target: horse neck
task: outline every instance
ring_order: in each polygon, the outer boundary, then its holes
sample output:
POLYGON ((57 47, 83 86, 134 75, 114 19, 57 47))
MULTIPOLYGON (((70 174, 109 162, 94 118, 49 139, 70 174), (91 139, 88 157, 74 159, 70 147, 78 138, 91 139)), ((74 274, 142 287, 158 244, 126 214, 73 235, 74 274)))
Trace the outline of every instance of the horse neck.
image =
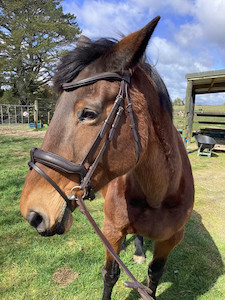
POLYGON ((177 134, 168 110, 162 108, 159 97, 154 84, 149 77, 148 79, 148 86, 144 79, 141 88, 145 87, 144 91, 139 98, 139 106, 143 106, 138 111, 138 130, 140 138, 141 148, 141 156, 137 165, 129 175, 136 187, 140 189, 143 194, 147 197, 152 207, 159 207, 166 194, 171 193, 178 187, 179 183, 181 164, 178 148, 177 134), (146 85, 149 88, 146 90, 146 85), (146 112, 144 115, 142 111, 146 112))

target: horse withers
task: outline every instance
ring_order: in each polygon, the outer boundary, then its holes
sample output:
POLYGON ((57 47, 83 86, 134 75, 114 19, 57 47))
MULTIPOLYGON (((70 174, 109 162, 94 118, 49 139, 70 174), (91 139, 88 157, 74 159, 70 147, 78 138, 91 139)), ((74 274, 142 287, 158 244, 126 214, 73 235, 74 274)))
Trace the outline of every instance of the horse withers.
MULTIPOLYGON (((101 39, 94 42, 85 37, 80 38, 76 48, 65 55, 62 59, 54 80, 55 86, 60 93, 55 112, 40 149, 32 149, 30 169, 27 175, 21 198, 21 213, 41 235, 48 236, 67 232, 73 223, 72 212, 77 206, 76 199, 82 195, 90 196, 90 192, 101 190, 105 200, 104 210, 105 216, 103 232, 116 252, 120 253, 122 241, 127 234, 137 234, 154 240, 154 251, 152 260, 148 267, 148 284, 154 298, 159 279, 162 275, 169 254, 183 238, 185 225, 192 213, 194 198, 194 186, 190 163, 181 138, 173 124, 171 102, 166 88, 162 80, 154 68, 144 61, 143 56, 151 36, 159 20, 159 16, 140 30, 125 37, 119 42, 107 39, 101 39)), ((102 271, 104 282, 103 299, 111 299, 111 293, 120 273, 119 267, 110 253, 106 249, 106 261, 102 271)))

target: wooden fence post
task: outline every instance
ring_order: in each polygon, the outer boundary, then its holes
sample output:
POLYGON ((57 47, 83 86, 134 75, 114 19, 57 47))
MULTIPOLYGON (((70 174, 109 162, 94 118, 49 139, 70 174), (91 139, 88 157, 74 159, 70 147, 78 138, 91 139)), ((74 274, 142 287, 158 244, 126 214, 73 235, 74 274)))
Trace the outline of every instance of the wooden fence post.
POLYGON ((15 124, 17 124, 17 113, 16 106, 14 106, 14 110, 15 118, 15 124))
POLYGON ((11 124, 11 120, 10 111, 10 105, 7 105, 8 121, 9 119, 8 123, 9 121, 9 126, 11 124))
POLYGON ((34 119, 35 127, 37 130, 38 124, 38 100, 35 100, 34 105, 34 119))
POLYGON ((2 125, 4 121, 3 113, 3 109, 1 104, 1 121, 2 125))
POLYGON ((47 120, 48 118, 47 123, 49 126, 50 122, 50 111, 48 111, 48 115, 47 120))

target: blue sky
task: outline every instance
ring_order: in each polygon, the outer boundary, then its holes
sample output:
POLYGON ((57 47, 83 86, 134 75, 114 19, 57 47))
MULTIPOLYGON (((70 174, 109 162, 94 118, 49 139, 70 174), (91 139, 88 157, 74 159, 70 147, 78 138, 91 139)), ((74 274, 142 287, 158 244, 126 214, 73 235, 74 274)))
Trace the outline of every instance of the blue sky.
MULTIPOLYGON (((172 100, 178 98, 185 99, 186 85, 185 73, 199 72, 211 70, 225 69, 225 0, 119 0, 64 0, 62 4, 65 12, 74 13, 77 17, 77 21, 84 34, 93 40, 102 37, 112 37, 120 39, 120 34, 128 34, 143 27, 155 16, 160 15, 161 19, 150 42, 147 50, 147 54, 153 64, 157 69, 167 86, 172 100)), ((197 104, 221 104, 225 103, 225 92, 217 95, 216 94, 197 96, 196 101, 197 104)))

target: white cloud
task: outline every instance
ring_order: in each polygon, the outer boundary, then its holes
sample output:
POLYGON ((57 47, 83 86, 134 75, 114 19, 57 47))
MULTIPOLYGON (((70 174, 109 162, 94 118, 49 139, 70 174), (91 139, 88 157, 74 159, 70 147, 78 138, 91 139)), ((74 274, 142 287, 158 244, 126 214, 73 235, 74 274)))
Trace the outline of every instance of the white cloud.
POLYGON ((191 14, 193 12, 194 8, 193 6, 194 2, 193 0, 168 0, 164 2, 166 2, 168 6, 171 6, 176 14, 186 15, 187 14, 191 14))
POLYGON ((140 10, 145 10, 145 12, 148 11, 149 16, 153 17, 156 14, 166 11, 171 11, 171 10, 177 14, 181 15, 188 14, 193 11, 193 6, 194 0, 144 0, 132 0, 127 2, 130 3, 140 10))
MULTIPOLYGON (((120 38, 120 33, 126 34, 139 29, 146 24, 157 15, 162 15, 162 21, 158 26, 151 41, 148 51, 153 64, 157 63, 156 67, 166 84, 172 99, 177 97, 184 98, 186 90, 186 83, 185 74, 190 73, 212 70, 216 67, 225 68, 225 0, 123 0, 114 1, 100 0, 85 0, 78 6, 77 1, 65 0, 63 4, 65 11, 73 13, 77 16, 78 23, 83 30, 83 34, 90 38, 111 37, 120 38)), ((220 94, 219 98, 223 101, 220 94)))
POLYGON ((206 42, 208 43, 208 47, 215 45, 219 47, 225 47, 225 0, 196 0, 195 7, 192 15, 195 19, 193 23, 186 23, 181 26, 179 31, 175 35, 176 41, 182 45, 182 46, 192 48, 202 46, 207 46, 206 42))
MULTIPOLYGON (((77 16, 78 22, 82 25, 83 33, 91 38, 96 38, 104 36, 112 37, 116 37, 118 38, 121 33, 127 34, 134 30, 133 28, 139 21, 143 16, 143 11, 136 6, 135 2, 131 1, 112 2, 104 1, 98 1, 92 0, 90 1, 84 1, 83 6, 80 8, 73 2, 69 4, 70 10, 74 11, 77 16)), ((67 5, 63 6, 67 9, 67 5)))
POLYGON ((218 105, 225 104, 225 93, 220 93, 216 94, 208 94, 207 96, 205 95, 197 95, 196 98, 196 103, 199 105, 209 104, 209 103, 213 105, 218 105))
POLYGON ((186 81, 185 77, 186 73, 201 72, 213 69, 213 58, 207 49, 202 53, 198 53, 198 55, 193 58, 193 55, 187 50, 180 47, 174 42, 169 41, 166 39, 158 37, 153 37, 150 43, 150 47, 148 49, 148 56, 150 56, 152 64, 156 64, 156 68, 162 77, 165 82, 170 94, 172 100, 178 97, 184 100, 186 91, 186 81))
POLYGON ((219 45, 225 45, 225 1, 223 0, 197 0, 196 3, 196 18, 197 18, 202 29, 203 35, 203 36, 206 40, 210 41, 219 45))
POLYGON ((179 32, 175 34, 175 39, 179 45, 187 49, 192 49, 200 46, 203 35, 202 26, 201 28, 200 24, 185 24, 180 27, 180 31, 179 32))
POLYGON ((72 1, 62 4, 67 11, 74 12, 77 17, 79 24, 82 25, 83 33, 91 38, 96 38, 102 36, 114 36, 121 32, 127 34, 135 30, 140 29, 136 26, 141 22, 143 26, 162 11, 168 11, 172 9, 177 14, 187 14, 193 9, 192 0, 150 0, 139 0, 111 1, 85 0, 80 8, 76 3, 72 1))
MULTIPOLYGON (((182 24, 174 36, 179 48, 190 54, 192 58, 192 62, 188 68, 188 65, 185 73, 212 70, 216 68, 224 68, 225 64, 225 0, 196 0, 194 6, 194 10, 189 11, 193 18, 192 22, 182 24)), ((197 97, 196 101, 202 103, 208 103, 215 104, 224 103, 224 95, 219 95, 216 94, 212 95, 203 95, 197 97)))

